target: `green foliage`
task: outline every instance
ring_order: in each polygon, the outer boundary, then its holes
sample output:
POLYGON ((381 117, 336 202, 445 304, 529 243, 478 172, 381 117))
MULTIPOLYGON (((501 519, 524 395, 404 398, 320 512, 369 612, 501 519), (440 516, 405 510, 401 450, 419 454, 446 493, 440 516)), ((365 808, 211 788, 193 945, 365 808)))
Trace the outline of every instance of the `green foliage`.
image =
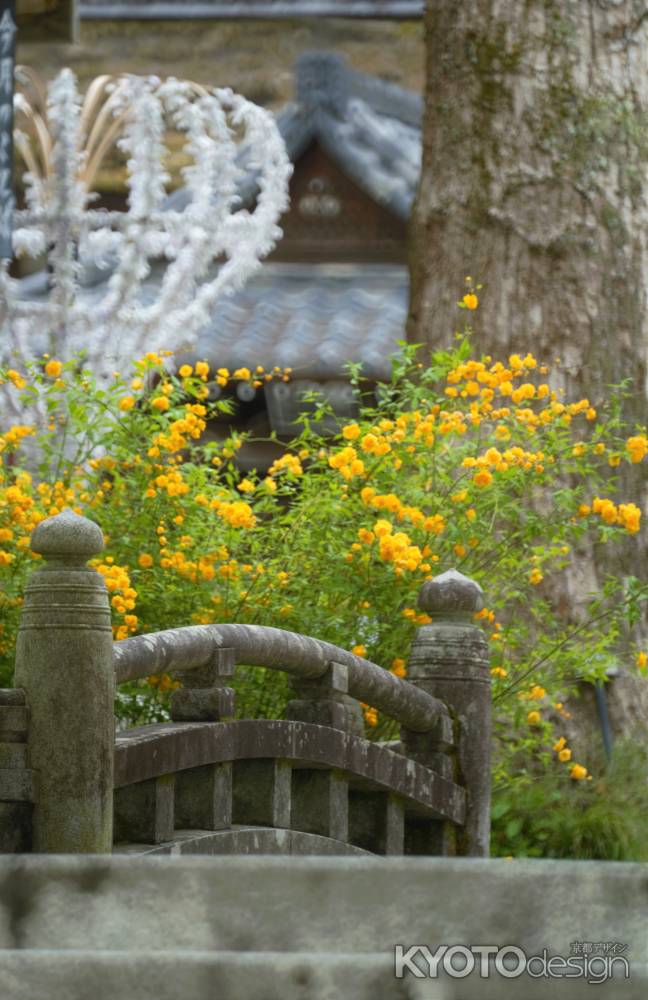
POLYGON ((568 858, 648 861, 648 845, 645 834, 648 811, 648 751, 645 740, 620 742, 614 749, 612 760, 607 766, 600 764, 601 777, 591 782, 575 782, 563 775, 557 777, 554 767, 496 788, 493 795, 491 852, 497 856, 568 858))

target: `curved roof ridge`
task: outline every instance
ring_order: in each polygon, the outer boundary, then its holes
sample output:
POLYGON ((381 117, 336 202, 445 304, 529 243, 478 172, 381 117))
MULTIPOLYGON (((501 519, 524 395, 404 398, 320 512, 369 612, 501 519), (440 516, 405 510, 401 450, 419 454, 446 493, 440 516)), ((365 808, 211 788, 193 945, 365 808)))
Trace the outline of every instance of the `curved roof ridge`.
POLYGON ((301 54, 296 63, 296 102, 305 109, 325 111, 344 118, 349 99, 357 98, 369 105, 376 113, 395 119, 417 128, 421 127, 423 108, 423 97, 392 82, 352 69, 344 56, 336 52, 321 50, 314 50, 301 54))

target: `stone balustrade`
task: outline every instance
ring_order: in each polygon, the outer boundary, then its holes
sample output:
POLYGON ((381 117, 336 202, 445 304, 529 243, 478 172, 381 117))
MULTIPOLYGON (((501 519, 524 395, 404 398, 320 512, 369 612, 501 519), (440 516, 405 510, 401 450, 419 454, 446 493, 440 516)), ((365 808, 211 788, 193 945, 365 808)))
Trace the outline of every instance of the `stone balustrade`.
POLYGON ((57 853, 243 853, 263 851, 285 853, 488 854, 489 821, 490 678, 488 648, 474 615, 484 605, 479 585, 452 570, 425 583, 418 603, 432 618, 415 633, 406 681, 361 657, 319 639, 265 626, 222 624, 176 628, 113 643, 108 595, 102 577, 85 564, 104 549, 99 526, 68 510, 36 526, 31 545, 45 560, 28 581, 16 654, 15 690, 0 692, 0 850, 57 853), (113 702, 116 685, 164 671, 183 680, 171 699, 171 722, 115 734, 113 702), (292 695, 284 720, 236 720, 232 677, 238 663, 285 671, 291 676, 292 695), (400 723, 400 739, 384 745, 365 739, 360 701, 373 706, 400 723))

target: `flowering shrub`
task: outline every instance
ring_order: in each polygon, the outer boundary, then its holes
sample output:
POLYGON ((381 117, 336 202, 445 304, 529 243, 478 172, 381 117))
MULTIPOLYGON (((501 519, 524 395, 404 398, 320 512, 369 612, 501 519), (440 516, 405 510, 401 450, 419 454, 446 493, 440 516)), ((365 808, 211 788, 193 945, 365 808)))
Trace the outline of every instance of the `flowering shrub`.
MULTIPOLYGON (((1 683, 9 685, 24 582, 38 557, 29 552, 29 536, 36 523, 68 506, 98 522, 106 537, 106 550, 95 563, 111 594, 115 638, 181 625, 230 621, 272 625, 314 635, 363 654, 403 677, 414 629, 430 619, 416 609, 422 582, 453 565, 482 584, 489 605, 477 615, 491 642, 497 745, 495 783, 529 780, 521 758, 555 768, 569 781, 586 783, 588 762, 574 759, 559 730, 565 699, 577 678, 602 679, 623 634, 637 622, 648 588, 636 580, 608 580, 577 627, 559 618, 549 599, 587 542, 614 543, 639 533, 642 513, 630 497, 615 497, 615 468, 643 461, 648 451, 645 429, 621 427, 613 398, 597 412, 588 400, 560 399, 547 382, 548 370, 530 354, 510 356, 505 362, 472 358, 466 339, 450 352, 437 352, 425 369, 408 347, 393 362, 393 375, 378 399, 365 392, 357 419, 342 426, 336 438, 324 438, 316 431, 326 406, 304 418, 304 431, 264 475, 239 473, 234 460, 244 438, 235 435, 220 443, 203 443, 208 418, 228 402, 208 402, 210 378, 223 386, 242 380, 259 385, 286 372, 211 371, 204 361, 169 375, 163 354, 148 353, 127 378, 116 375, 110 388, 100 388, 80 363, 49 358, 0 375, 25 413, 25 423, 9 428, 0 438, 0 535, 1 683), (27 421, 34 395, 45 400, 50 424, 37 434, 27 421), (28 470, 20 455, 23 442, 36 436, 38 457, 28 470)), ((246 714, 280 713, 287 686, 284 676, 252 668, 239 679, 239 709, 246 714)), ((141 721, 162 717, 173 679, 163 675, 121 690, 118 714, 141 721)), ((388 733, 390 722, 366 705, 366 726, 375 735, 388 733)), ((631 652, 640 671, 647 667, 644 648, 631 652)), ((350 374, 361 395, 363 386, 354 370, 350 374)))

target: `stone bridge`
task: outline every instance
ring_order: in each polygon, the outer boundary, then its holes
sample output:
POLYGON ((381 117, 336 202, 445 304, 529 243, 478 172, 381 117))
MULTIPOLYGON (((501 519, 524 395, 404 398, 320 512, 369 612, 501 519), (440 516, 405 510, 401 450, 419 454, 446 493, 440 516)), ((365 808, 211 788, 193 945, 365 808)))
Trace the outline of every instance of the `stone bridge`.
POLYGON ((16 657, 15 689, 0 692, 0 815, 0 844, 5 851, 57 853, 221 853, 483 855, 488 851, 490 700, 487 644, 473 617, 483 602, 479 586, 452 571, 424 584, 420 605, 434 615, 434 623, 419 630, 410 663, 411 682, 328 642, 270 627, 235 624, 192 626, 112 642, 108 593, 100 576, 85 563, 104 548, 98 526, 69 511, 41 523, 33 533, 32 548, 44 557, 44 567, 33 573, 26 590, 16 657), (162 672, 182 678, 183 685, 171 697, 171 722, 128 730, 115 737, 114 686, 162 672), (293 692, 284 720, 236 720, 234 690, 229 685, 238 663, 288 672, 293 692), (366 739, 360 703, 370 704, 400 723, 400 739, 381 744, 366 739))
POLYGON ((28 581, 16 654, 16 687, 0 694, 0 1000, 111 1000, 117 994, 132 1000, 425 1000, 644 1000, 648 993, 648 865, 529 860, 488 860, 490 706, 487 644, 473 617, 483 602, 479 586, 452 570, 424 584, 419 604, 433 619, 416 632, 406 680, 324 641, 272 628, 229 624, 179 628, 113 643, 108 596, 100 576, 85 565, 104 545, 95 524, 66 511, 36 527, 31 545, 45 560, 28 581), (171 721, 116 734, 113 708, 116 685, 163 671, 182 677, 182 687, 171 696, 171 721), (288 672, 294 693, 283 720, 236 719, 232 677, 238 663, 288 672), (541 959, 586 955, 605 944, 621 948, 616 965, 548 975, 541 959), (399 738, 384 744, 365 739, 360 701, 376 707, 399 723, 399 738))

